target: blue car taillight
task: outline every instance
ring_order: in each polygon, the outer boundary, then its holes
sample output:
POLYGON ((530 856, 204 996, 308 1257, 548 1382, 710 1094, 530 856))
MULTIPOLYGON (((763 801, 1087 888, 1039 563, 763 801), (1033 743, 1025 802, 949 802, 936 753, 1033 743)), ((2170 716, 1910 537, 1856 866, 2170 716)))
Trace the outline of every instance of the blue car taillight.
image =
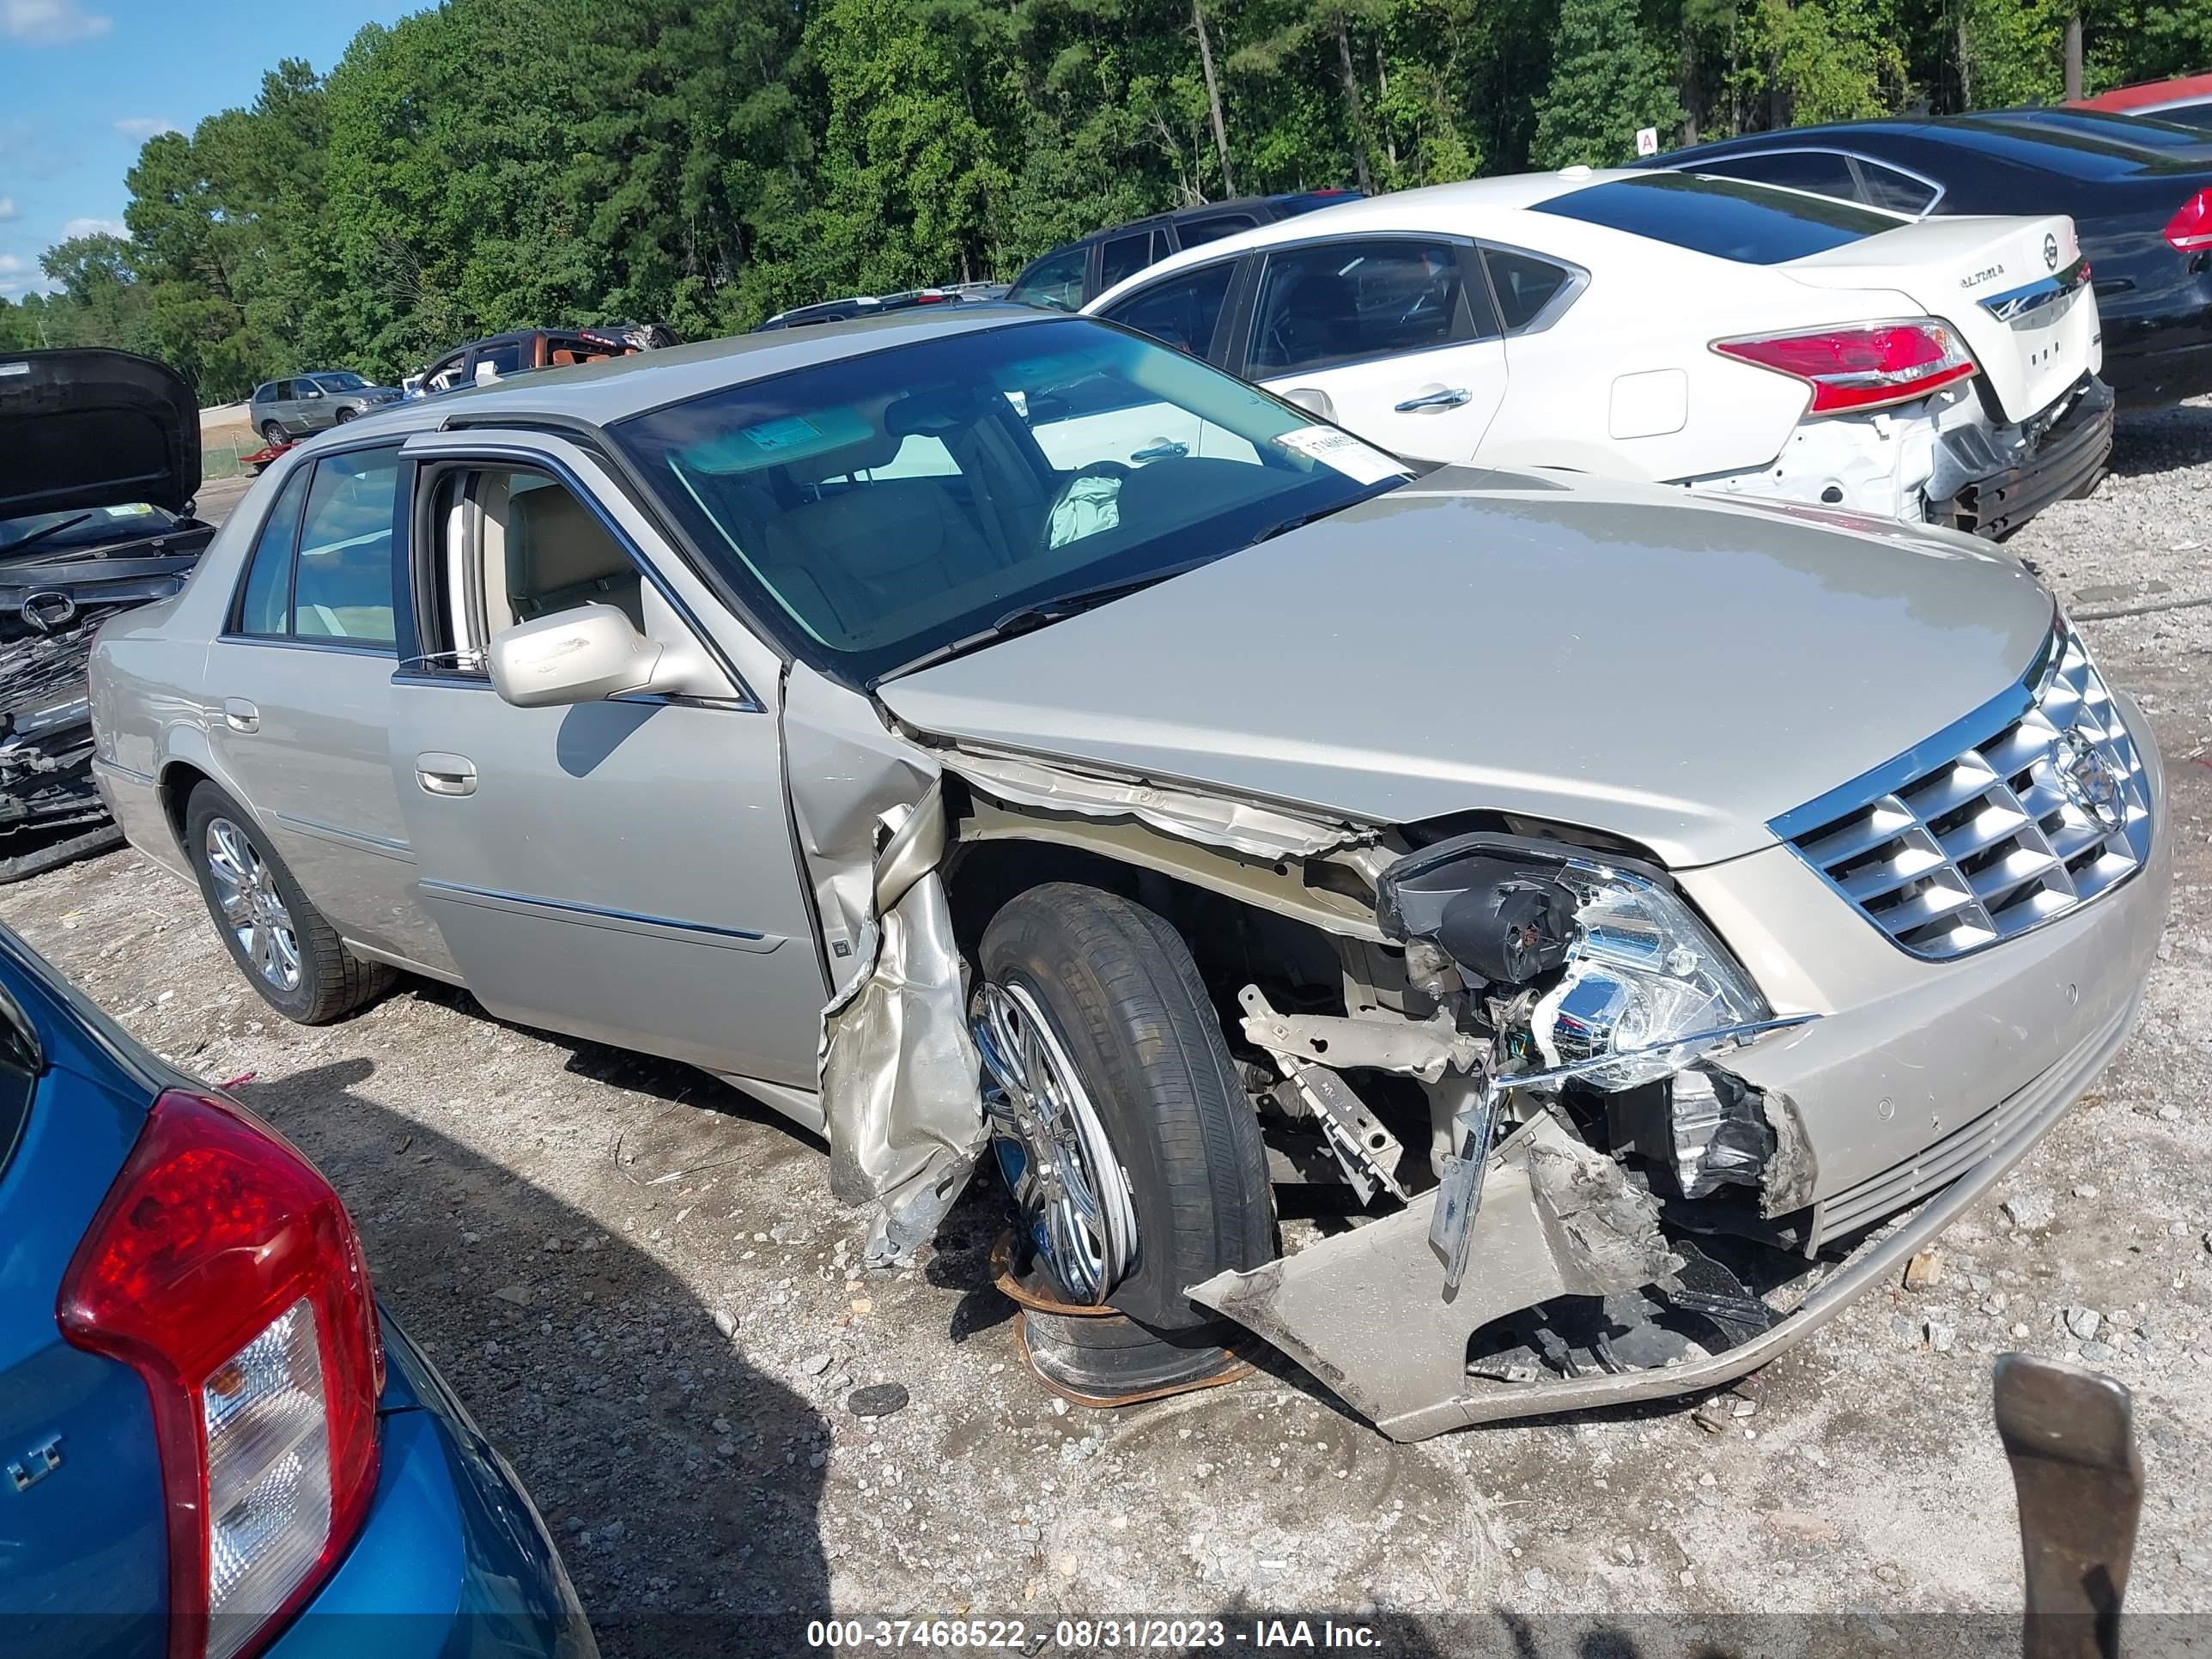
POLYGON ((131 1364, 148 1389, 161 1455, 169 1543, 169 1659, 245 1659, 263 1647, 328 1574, 359 1528, 377 1482, 376 1405, 384 1370, 372 1291, 357 1234, 334 1190, 296 1150, 243 1108, 213 1096, 173 1090, 162 1094, 66 1271, 56 1314, 70 1342, 131 1364))

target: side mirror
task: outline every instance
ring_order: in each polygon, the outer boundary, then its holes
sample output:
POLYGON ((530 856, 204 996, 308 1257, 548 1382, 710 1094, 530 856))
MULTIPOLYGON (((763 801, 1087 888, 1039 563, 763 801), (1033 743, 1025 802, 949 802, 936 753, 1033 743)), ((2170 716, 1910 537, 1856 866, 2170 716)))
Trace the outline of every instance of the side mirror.
POLYGON ((305 388, 304 396, 311 399, 319 399, 325 394, 319 386, 311 383, 305 388))
POLYGON ((1316 387, 1299 387, 1291 389, 1282 394, 1285 401, 1333 422, 1336 418, 1332 398, 1326 391, 1316 387))
POLYGON ((606 604, 591 603, 503 629, 491 637, 487 663, 494 688, 505 702, 525 708, 571 705, 653 690, 663 648, 643 636, 622 611, 606 604))

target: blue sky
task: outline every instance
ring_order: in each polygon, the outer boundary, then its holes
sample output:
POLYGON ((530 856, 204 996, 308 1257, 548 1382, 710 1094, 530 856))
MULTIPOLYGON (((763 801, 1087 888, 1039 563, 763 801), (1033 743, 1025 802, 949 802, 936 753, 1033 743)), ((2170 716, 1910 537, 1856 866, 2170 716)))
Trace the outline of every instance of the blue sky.
POLYGON ((327 72, 360 27, 424 9, 425 0, 0 0, 0 295, 13 298, 43 283, 38 255, 69 234, 95 228, 118 230, 128 195, 123 180, 145 137, 167 126, 188 131, 206 115, 252 101, 264 71, 283 57, 302 58, 327 72))

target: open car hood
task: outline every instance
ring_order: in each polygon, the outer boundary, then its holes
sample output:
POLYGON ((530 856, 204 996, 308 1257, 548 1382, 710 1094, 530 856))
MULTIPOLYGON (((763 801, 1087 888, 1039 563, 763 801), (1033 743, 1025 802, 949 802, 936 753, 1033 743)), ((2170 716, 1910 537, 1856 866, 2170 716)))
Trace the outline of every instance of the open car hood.
POLYGON ((0 356, 0 453, 8 461, 0 471, 0 520, 144 501, 181 514, 196 495, 203 477, 198 401, 190 385, 172 368, 150 358, 106 349, 73 349, 0 356))

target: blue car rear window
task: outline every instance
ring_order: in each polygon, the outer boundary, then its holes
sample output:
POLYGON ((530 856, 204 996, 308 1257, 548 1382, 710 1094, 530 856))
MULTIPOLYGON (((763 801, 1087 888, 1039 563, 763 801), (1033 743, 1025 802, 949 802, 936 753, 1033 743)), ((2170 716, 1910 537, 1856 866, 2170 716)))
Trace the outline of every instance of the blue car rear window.
POLYGON ((1945 138, 1990 155, 2081 180, 2100 180, 2212 165, 2212 144, 2204 133, 2160 122, 2087 111, 2039 108, 1975 116, 1949 123, 1942 130, 1945 138))
POLYGON ((1899 219, 1848 202, 1795 193, 1738 180, 1686 173, 1659 173, 1596 185, 1535 204, 1534 210, 1606 226, 1705 254, 1747 264, 1771 264, 1813 255, 1899 227, 1899 219))

